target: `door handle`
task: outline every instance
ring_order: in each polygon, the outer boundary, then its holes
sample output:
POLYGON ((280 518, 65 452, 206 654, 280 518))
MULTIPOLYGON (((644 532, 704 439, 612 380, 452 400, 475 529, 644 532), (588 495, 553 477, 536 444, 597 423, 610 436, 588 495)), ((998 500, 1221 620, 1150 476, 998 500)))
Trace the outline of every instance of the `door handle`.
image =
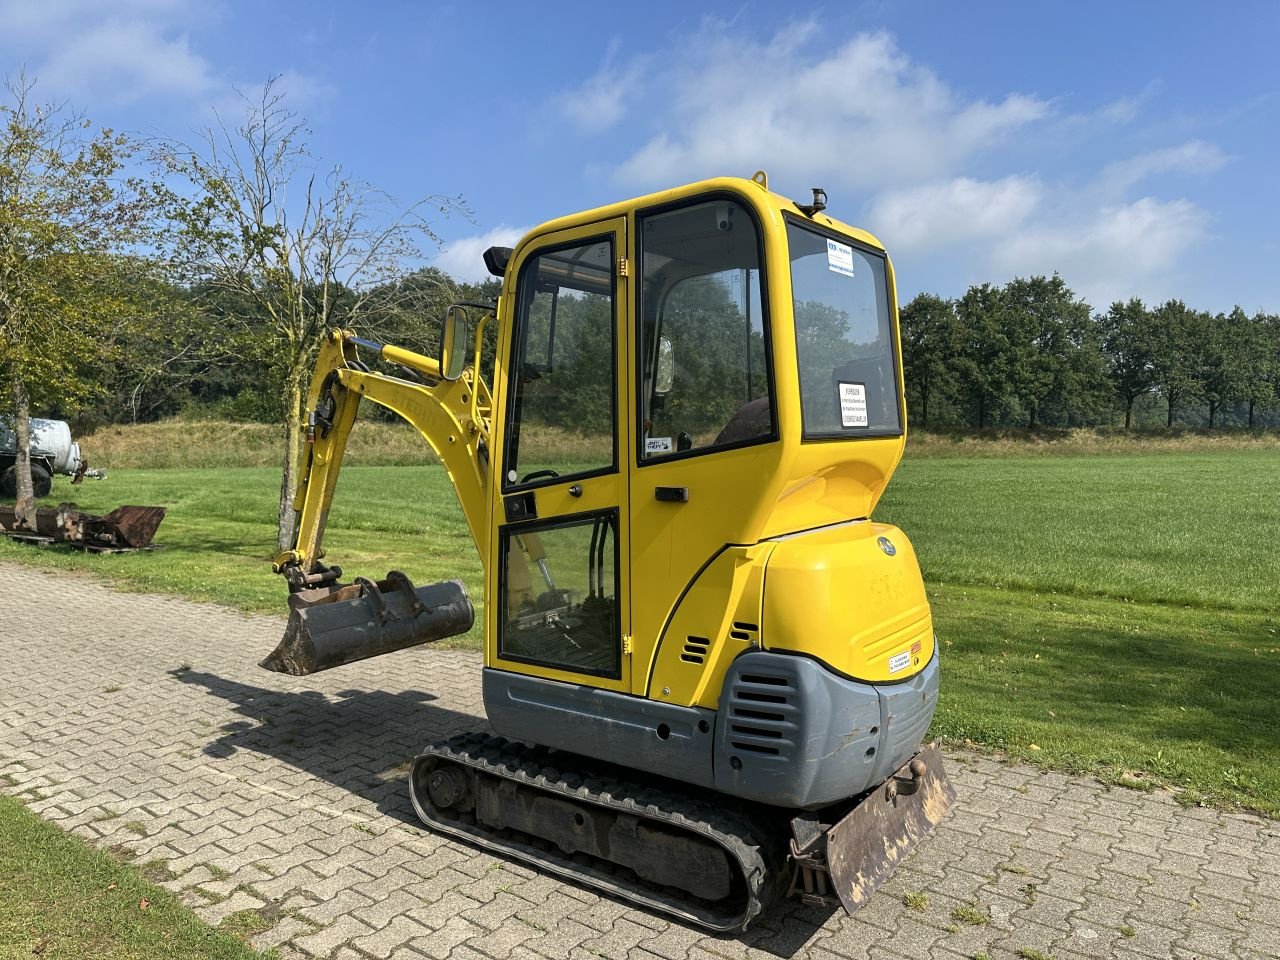
POLYGON ((662 502, 684 503, 689 501, 689 491, 687 487, 664 486, 659 486, 655 488, 655 497, 657 501, 662 502))
POLYGON ((580 483, 575 483, 568 488, 568 492, 570 496, 577 498, 581 497, 583 493, 583 489, 580 483))

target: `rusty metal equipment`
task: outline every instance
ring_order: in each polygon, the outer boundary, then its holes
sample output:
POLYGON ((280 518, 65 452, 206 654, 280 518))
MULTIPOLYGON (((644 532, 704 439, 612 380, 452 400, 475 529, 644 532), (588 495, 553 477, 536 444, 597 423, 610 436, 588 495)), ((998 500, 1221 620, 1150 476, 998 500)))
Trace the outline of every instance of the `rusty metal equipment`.
POLYGON ((94 553, 155 549, 153 538, 166 513, 165 507, 125 505, 117 508, 105 515, 96 515, 82 512, 72 503, 62 503, 56 508, 36 508, 34 529, 19 526, 14 505, 0 505, 0 532, 12 539, 36 544, 63 543, 94 553))

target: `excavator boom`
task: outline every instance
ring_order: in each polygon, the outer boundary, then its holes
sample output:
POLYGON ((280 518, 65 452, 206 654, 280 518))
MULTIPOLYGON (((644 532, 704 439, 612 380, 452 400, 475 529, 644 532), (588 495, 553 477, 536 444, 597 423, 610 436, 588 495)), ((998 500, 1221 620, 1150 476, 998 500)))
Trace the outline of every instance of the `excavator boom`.
MULTIPOLYGON (((486 474, 481 464, 489 431, 487 387, 469 372, 448 381, 436 360, 399 347, 362 340, 349 331, 334 331, 321 349, 309 389, 305 449, 296 504, 295 546, 275 557, 274 569, 290 583, 290 618, 280 645, 260 663, 266 669, 300 676, 467 632, 474 624, 474 610, 463 584, 458 579, 416 588, 404 574, 393 570, 380 582, 358 577, 350 584, 340 583, 341 567, 323 565, 323 535, 349 436, 362 398, 393 410, 417 429, 446 467, 478 549, 484 550, 486 474), (419 383, 371 371, 358 355, 360 347, 377 353, 383 360, 413 372, 419 383)), ((482 328, 477 330, 476 346, 478 352, 482 328)))

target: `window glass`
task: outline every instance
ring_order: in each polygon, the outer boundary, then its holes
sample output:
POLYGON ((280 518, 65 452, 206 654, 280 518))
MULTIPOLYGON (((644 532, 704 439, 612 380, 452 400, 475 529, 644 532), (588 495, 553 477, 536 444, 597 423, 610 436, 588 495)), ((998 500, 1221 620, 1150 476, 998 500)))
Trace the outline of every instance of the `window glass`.
POLYGON ((613 678, 620 677, 621 638, 618 608, 618 576, 616 558, 616 513, 579 518, 556 526, 504 528, 503 567, 505 594, 499 632, 501 657, 613 678))
POLYGON ((511 375, 513 382, 504 487, 554 476, 568 476, 608 469, 615 465, 615 326, 612 238, 542 253, 523 266, 518 286, 517 343, 511 375))
POLYGON ((639 333, 641 461, 688 450, 702 450, 775 436, 757 234, 754 220, 743 206, 728 200, 714 200, 643 218, 640 225, 642 282, 639 333))
POLYGON ((805 438, 901 433, 896 364, 889 310, 886 259, 882 256, 789 221, 788 226, 798 362, 805 438))

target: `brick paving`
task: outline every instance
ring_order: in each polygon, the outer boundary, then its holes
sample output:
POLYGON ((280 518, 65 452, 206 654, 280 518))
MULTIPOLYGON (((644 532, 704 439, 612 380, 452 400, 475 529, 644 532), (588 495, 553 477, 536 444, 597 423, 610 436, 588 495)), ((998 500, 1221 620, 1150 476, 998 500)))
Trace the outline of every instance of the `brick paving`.
POLYGON ((955 811, 857 915, 789 905, 740 936, 711 936, 439 837, 419 827, 406 794, 407 761, 428 738, 484 726, 477 655, 420 648, 303 679, 267 673, 255 665, 277 642, 284 621, 166 597, 120 593, 82 578, 65 579, 0 563, 0 591, 7 615, 0 623, 0 788, 66 829, 143 862, 162 861, 171 879, 163 881, 213 925, 243 911, 257 911, 271 926, 252 941, 285 957, 576 960, 734 960, 738 958, 989 957, 1280 958, 1280 823, 1177 805, 1170 796, 1110 789, 1096 782, 949 751, 949 768, 960 798, 955 811))

